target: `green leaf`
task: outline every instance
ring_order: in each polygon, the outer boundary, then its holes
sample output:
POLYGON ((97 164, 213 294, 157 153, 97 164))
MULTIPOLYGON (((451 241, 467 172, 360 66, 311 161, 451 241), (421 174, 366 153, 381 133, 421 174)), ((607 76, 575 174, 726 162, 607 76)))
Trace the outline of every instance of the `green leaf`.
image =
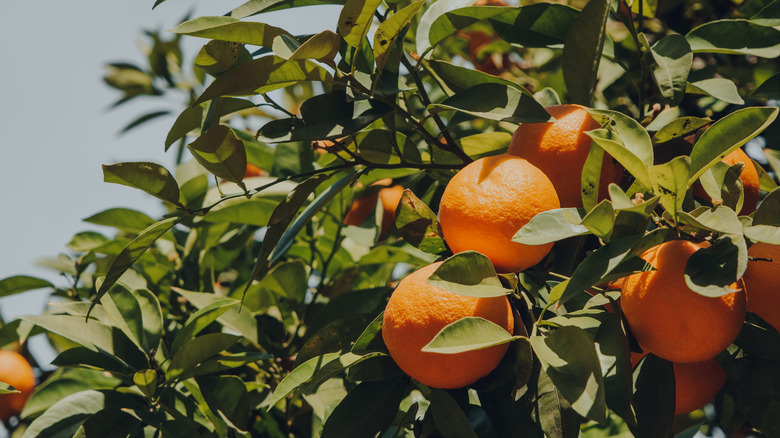
POLYGON ((653 191, 661 197, 660 201, 662 205, 676 220, 677 212, 681 210, 687 189, 689 187, 688 180, 686 176, 690 173, 691 161, 688 156, 681 156, 675 158, 669 162, 651 167, 649 172, 652 183, 653 191))
POLYGON ((744 100, 740 96, 735 83, 730 80, 723 78, 711 78, 687 84, 686 93, 706 94, 729 103, 740 105, 744 104, 744 100))
POLYGON ((103 165, 104 181, 110 183, 116 183, 139 189, 167 202, 178 204, 179 200, 179 189, 176 181, 167 169, 157 164, 149 162, 127 162, 111 165, 103 165))
POLYGON ((392 423, 395 418, 400 404, 407 390, 407 386, 402 379, 391 379, 378 382, 362 382, 348 392, 346 396, 336 407, 326 420, 322 430, 322 438, 361 437, 376 436, 386 430, 392 423))
POLYGON ((428 106, 429 111, 435 113, 446 110, 454 110, 474 116, 492 120, 508 122, 517 124, 526 123, 549 122, 551 118, 544 108, 526 92, 521 92, 517 88, 495 83, 482 83, 468 88, 449 97, 439 104, 432 104, 428 106))
POLYGON ((294 390, 313 378, 317 372, 332 362, 336 361, 341 357, 341 353, 326 353, 326 354, 312 358, 302 364, 294 369, 286 376, 279 383, 270 398, 269 398, 262 404, 270 409, 294 390))
POLYGON ((364 355, 368 353, 379 351, 386 351, 381 334, 381 330, 383 322, 383 313, 380 313, 365 329, 363 332, 354 343, 350 351, 354 354, 359 355, 364 355))
POLYGON ((778 108, 768 107, 749 107, 735 111, 714 123, 699 139, 694 146, 690 156, 691 162, 688 186, 692 184, 709 168, 721 160, 732 151, 740 147, 759 134, 774 121, 778 113, 778 108))
POLYGON ((16 393, 21 392, 13 388, 13 386, 7 384, 2 382, 0 382, 0 395, 7 394, 16 393))
POLYGON ((210 333, 189 340, 181 346, 173 356, 165 374, 166 380, 171 381, 179 380, 188 378, 198 365, 210 358, 229 348, 242 338, 235 335, 223 333, 210 333))
POLYGON ((252 281, 262 279, 267 273, 270 266, 269 257, 276 248, 285 231, 293 220, 298 211, 318 186, 330 177, 325 174, 318 174, 313 176, 301 183, 294 189, 289 194, 274 210, 268 223, 268 229, 263 240, 260 252, 250 278, 247 284, 247 289, 252 281))
POLYGON ((338 22, 338 32, 349 46, 359 48, 363 41, 373 20, 374 13, 381 2, 380 0, 346 0, 345 4, 341 11, 338 22))
POLYGON ((767 225, 756 225, 745 227, 744 234, 747 238, 755 242, 762 242, 774 245, 780 245, 780 227, 767 225))
POLYGON ((454 255, 443 262, 428 279, 428 283, 448 291, 462 295, 474 297, 495 297, 508 295, 512 291, 503 287, 490 260, 485 256, 475 251, 465 251, 454 255))
POLYGON ((224 125, 216 125, 211 127, 194 141, 187 146, 195 159, 207 170, 216 176, 225 180, 236 183, 243 187, 243 181, 247 166, 246 151, 243 143, 230 128, 224 125))
POLYGON ((134 233, 138 233, 156 222, 153 219, 140 211, 124 208, 112 208, 95 214, 83 220, 92 224, 118 228, 118 229, 134 233))
POLYGON ((428 397, 430 401, 430 409, 433 415, 433 419, 437 428, 445 438, 478 438, 477 434, 472 427, 468 418, 454 398, 446 390, 432 388, 428 397))
POLYGON ((673 139, 682 138, 695 132, 700 128, 712 122, 712 120, 708 118, 703 118, 689 116, 677 118, 665 125, 654 134, 652 139, 654 143, 664 143, 673 139))
POLYGON ((290 57, 289 59, 313 59, 328 62, 332 62, 339 49, 341 40, 337 34, 328 30, 326 30, 314 35, 301 44, 290 57))
POLYGON ((170 354, 175 354, 188 342, 209 325, 215 321, 232 307, 239 304, 236 300, 230 299, 223 299, 213 303, 202 308, 190 315, 174 339, 170 349, 170 354))
POLYGON ((147 122, 156 118, 170 114, 170 111, 166 110, 162 110, 160 111, 156 111, 145 114, 137 118, 126 125, 120 130, 120 134, 123 134, 147 122))
POLYGON ((499 15, 493 17, 488 20, 500 37, 507 42, 527 47, 563 47, 564 42, 580 12, 579 10, 569 5, 552 3, 537 3, 514 8, 499 15))
POLYGON ((86 390, 68 396, 60 400, 34 421, 25 429, 22 438, 71 438, 86 420, 102 411, 112 410, 118 413, 120 409, 143 409, 146 405, 138 396, 112 391, 106 391, 86 390))
POLYGON ((673 34, 664 36, 651 47, 651 53, 657 65, 653 72, 657 84, 662 95, 671 106, 678 106, 685 94, 687 81, 693 59, 693 54, 687 40, 682 35, 673 34))
POLYGON ((274 208, 280 203, 266 198, 253 198, 249 200, 240 198, 239 202, 231 203, 224 203, 219 205, 210 211, 202 220, 209 223, 221 223, 226 222, 250 225, 261 227, 268 225, 270 219, 274 208))
POLYGON ((101 284, 99 285, 97 293, 92 302, 91 309, 99 302, 102 297, 119 279, 154 243, 177 224, 180 218, 172 217, 158 222, 148 227, 140 233, 122 249, 120 253, 112 262, 101 284))
POLYGON ((438 78, 448 87, 454 92, 459 92, 470 87, 480 84, 487 83, 492 83, 514 88, 521 92, 531 94, 521 84, 476 70, 456 65, 442 60, 431 59, 424 61, 424 64, 430 67, 438 78))
POLYGON ((780 189, 774 189, 764 197, 753 216, 752 225, 780 225, 780 189))
POLYGON ((709 297, 717 297, 739 291, 731 286, 743 275, 747 266, 748 255, 745 240, 741 235, 724 235, 715 241, 711 246, 697 250, 687 261, 685 269, 685 281, 687 286, 696 293, 709 297))
POLYGON ((691 48, 695 52, 736 54, 741 55, 752 55, 767 58, 775 58, 780 56, 780 31, 773 28, 759 25, 744 19, 724 19, 707 22, 691 30, 686 36, 691 48))
POLYGON ((584 7, 572 24, 566 37, 562 55, 562 65, 563 77, 572 102, 589 106, 595 85, 599 66, 606 36, 606 25, 609 14, 609 0, 591 0, 584 7))
MULTIPOLYGON (((141 304, 135 297, 134 294, 122 285, 115 285, 102 298, 103 309, 113 321, 118 328, 143 351, 152 356, 149 351, 158 349, 161 332, 147 334, 150 341, 156 339, 157 343, 147 342, 147 336, 141 304)), ((152 324, 152 328, 159 328, 152 324)))
POLYGON ((274 143, 292 141, 307 141, 327 139, 335 139, 358 132, 392 110, 391 106, 374 99, 349 99, 343 91, 335 91, 331 93, 321 94, 306 100, 301 106, 301 112, 303 120, 291 118, 272 121, 264 125, 258 132, 260 140, 274 143))
POLYGON ((440 0, 431 4, 429 8, 425 11, 418 22, 415 38, 417 53, 423 55, 431 48, 434 43, 435 35, 431 35, 433 23, 441 16, 450 11, 463 7, 472 5, 476 0, 440 0))
POLYGON ((391 53, 390 50, 406 25, 413 19, 425 2, 424 0, 419 0, 410 4, 392 15, 380 24, 374 35, 373 42, 373 53, 378 72, 382 71, 391 53))
POLYGON ((705 230, 713 231, 718 233, 735 234, 741 234, 743 230, 743 226, 734 210, 724 206, 720 206, 713 208, 702 206, 690 212, 679 212, 679 222, 687 224, 705 230))
POLYGON ((615 221, 615 211, 610 200, 604 200, 590 210, 582 220, 581 224, 587 228, 594 235, 604 240, 610 240, 610 239, 615 221))
MULTIPOLYGON (((432 47, 435 46, 446 38, 459 30, 494 16, 505 13, 513 8, 504 7, 482 6, 469 6, 467 7, 460 7, 437 16, 430 25, 430 29, 428 32, 428 39, 432 47)), ((425 20, 429 19, 426 16, 425 20)))
POLYGON ((338 319, 332 321, 319 329, 307 339, 305 343, 298 352, 295 361, 295 366, 302 364, 312 358, 328 353, 338 352, 343 353, 351 351, 352 343, 361 336, 367 324, 371 324, 373 316, 363 313, 357 314, 350 314, 338 319))
MULTIPOLYGON (((216 320, 226 327, 238 333, 258 347, 258 324, 254 317, 246 307, 230 307, 216 320)), ((203 309, 221 302, 229 298, 211 293, 204 293, 187 291, 179 288, 172 288, 172 290, 181 296, 198 309, 203 309)), ((241 303, 238 299, 234 303, 241 303)))
POLYGON ((252 58, 248 51, 242 44, 220 40, 212 40, 202 47, 196 56, 193 64, 210 75, 215 77, 238 64, 251 60, 252 58))
POLYGON ((636 412, 637 426, 631 430, 637 438, 653 438, 671 435, 675 401, 675 387, 672 363, 648 354, 642 361, 634 377, 636 390, 634 396, 634 404, 636 412))
POLYGON ((562 208, 541 212, 535 216, 514 235, 512 241, 527 245, 540 245, 553 242, 580 235, 588 234, 591 232, 582 223, 582 213, 576 208, 562 208))
POLYGON ((235 96, 239 95, 262 94, 298 83, 307 81, 328 82, 332 80, 330 73, 312 61, 297 59, 288 60, 274 55, 268 55, 239 65, 217 77, 193 104, 199 104, 217 97, 229 95, 235 96))
POLYGON ((213 411, 222 413, 232 425, 241 430, 246 430, 249 425, 247 423, 251 417, 250 412, 250 406, 251 402, 247 386, 238 376, 227 375, 215 377, 202 377, 197 379, 198 385, 207 404, 213 411))
POLYGON ((95 390, 116 388, 122 381, 114 376, 105 376, 102 371, 82 369, 62 371, 56 378, 48 379, 37 386, 35 391, 28 400, 19 418, 28 420, 39 416, 60 400, 72 394, 91 389, 95 390))
POLYGON ((45 314, 36 316, 23 316, 22 319, 37 325, 48 331, 61 336, 100 354, 113 356, 122 361, 130 367, 140 368, 143 364, 147 363, 147 359, 143 352, 118 328, 93 320, 86 320, 82 316, 45 314))
POLYGON ((760 84, 752 93, 752 97, 760 98, 773 99, 779 95, 780 95, 780 73, 777 73, 767 79, 760 84))
POLYGON ((538 335, 531 337, 531 344, 540 361, 544 370, 564 397, 575 411, 584 417, 595 421, 604 422, 606 418, 606 408, 605 393, 602 373, 596 347, 591 337, 583 329, 573 326, 564 326, 545 336, 538 335))
MULTIPOLYGON (((605 129, 596 129, 585 133, 591 137, 596 144, 602 148, 617 161, 643 185, 647 187, 651 186, 648 165, 645 161, 647 159, 646 155, 641 158, 624 144, 621 138, 615 132, 605 129)), ((652 158, 652 152, 649 157, 652 158)))
POLYGON ((8 296, 31 290, 46 288, 54 288, 53 284, 47 280, 35 277, 23 275, 18 275, 5 278, 0 281, 0 297, 8 296))
MULTIPOLYGON (((202 105, 188 106, 177 118, 168 133, 165 142, 166 152, 171 145, 191 132, 200 128, 203 120, 204 108, 202 105)), ((221 99, 220 115, 224 116, 231 113, 242 110, 255 107, 254 103, 246 99, 226 98, 221 99)))
POLYGON ((181 23, 169 31, 178 34, 224 41, 248 44, 267 47, 271 47, 274 38, 281 35, 291 35, 285 30, 262 23, 249 21, 241 21, 233 17, 221 16, 203 16, 181 23))
POLYGON ((440 253, 446 249, 439 223, 435 213, 409 189, 405 189, 396 212, 395 224, 404 240, 413 246, 427 253, 436 254, 440 253))
POLYGON ((499 325, 480 317, 465 317, 445 326, 427 345, 423 346, 421 351, 445 354, 455 354, 463 352, 483 349, 511 342, 516 338, 499 325))
POLYGON ((133 378, 133 382, 144 395, 149 398, 153 398, 157 387, 157 374, 154 370, 148 369, 147 370, 139 371, 134 374, 133 378))

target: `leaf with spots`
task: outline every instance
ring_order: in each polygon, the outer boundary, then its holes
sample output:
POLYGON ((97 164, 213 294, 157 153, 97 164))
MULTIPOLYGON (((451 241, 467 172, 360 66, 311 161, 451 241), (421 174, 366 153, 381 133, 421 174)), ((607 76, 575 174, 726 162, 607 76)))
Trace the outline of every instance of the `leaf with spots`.
POLYGON ((347 0, 341 12, 338 23, 338 31, 348 45, 358 48, 363 42, 370 26, 375 12, 381 1, 379 0, 347 0))
POLYGON ((377 72, 382 70, 390 54, 390 49, 402 30, 422 7, 424 0, 420 0, 409 5, 392 15, 380 25, 375 34, 373 48, 375 61, 377 66, 377 72))

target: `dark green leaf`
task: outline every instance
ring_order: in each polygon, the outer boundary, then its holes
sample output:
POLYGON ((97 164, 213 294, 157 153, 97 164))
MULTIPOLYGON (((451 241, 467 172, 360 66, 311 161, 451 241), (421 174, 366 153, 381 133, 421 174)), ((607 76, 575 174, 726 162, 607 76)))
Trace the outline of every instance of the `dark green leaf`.
POLYGON ((768 58, 775 58, 780 56, 780 31, 773 28, 759 25, 743 19, 724 19, 705 23, 692 30, 685 36, 694 52, 720 53, 750 55, 768 58))
POLYGON ((524 123, 549 122, 551 118, 544 108, 526 92, 521 92, 517 88, 495 83, 482 83, 471 87, 453 95, 440 103, 430 105, 429 110, 434 113, 446 110, 454 110, 478 117, 499 121, 503 121, 517 124, 524 123))
POLYGON ((240 340, 239 336, 223 333, 210 333, 199 337, 191 339, 182 345, 173 356, 169 365, 166 371, 166 380, 170 381, 187 378, 199 364, 227 349, 240 340))
POLYGON ((685 281, 687 286, 697 293, 709 297, 717 297, 738 291, 738 289, 732 289, 732 285, 743 275, 747 265, 747 247, 743 237, 736 235, 724 235, 707 248, 698 249, 688 260, 685 269, 685 281))
POLYGON ((429 397, 431 403, 429 408, 432 412, 434 421, 440 433, 446 438, 477 438, 478 436, 469 422, 469 419, 455 400, 448 392, 440 389, 432 388, 429 397))
POLYGON ((102 297, 137 260, 160 238, 178 223, 179 218, 173 217, 158 222, 148 227, 124 247, 120 254, 115 258, 109 267, 104 279, 98 288, 98 291, 92 302, 92 307, 98 303, 102 297))
POLYGON ((199 137, 187 146, 198 162, 207 170, 216 176, 225 180, 242 184, 247 165, 246 154, 243 142, 239 139, 231 129, 224 125, 216 125, 211 127, 199 137))
POLYGON ((333 321, 321 328, 307 339, 305 343, 298 353, 295 359, 295 366, 302 364, 312 358, 328 353, 341 352, 339 353, 349 352, 355 340, 357 340, 363 332, 365 328, 372 320, 371 315, 361 314, 353 314, 333 321))
POLYGON ((156 111, 145 114, 137 118, 126 125, 121 129, 120 134, 123 134, 139 126, 148 121, 170 114, 170 111, 166 110, 159 110, 161 111, 156 111))
POLYGON ((507 42, 527 47, 561 47, 580 12, 577 8, 564 4, 550 3, 536 3, 514 8, 488 20, 500 37, 507 42))
POLYGON ((278 202, 265 198, 254 198, 250 200, 240 199, 234 203, 224 203, 211 210, 203 219, 206 222, 212 223, 231 222, 231 223, 252 225, 260 227, 267 226, 274 208, 278 205, 278 202))
POLYGON ((104 182, 115 183, 124 185, 142 190, 160 199, 177 205, 179 201, 179 189, 176 181, 167 169, 157 164, 149 162, 127 162, 111 165, 103 165, 104 182))
MULTIPOLYGON (((226 327, 240 334, 247 340, 258 346, 258 323, 247 308, 238 306, 240 308, 231 307, 216 320, 226 327)), ((186 291, 178 288, 172 288, 175 292, 183 297, 196 308, 201 309, 217 304, 229 298, 217 294, 186 291)), ((240 303, 239 299, 234 302, 240 303)))
POLYGON ((105 376, 102 372, 94 370, 77 369, 64 372, 55 379, 48 379, 40 384, 28 400, 19 418, 26 419, 31 419, 39 416, 60 400, 72 394, 91 389, 112 389, 121 384, 121 380, 115 377, 105 376))
POLYGON ((16 275, 18 276, 13 276, 0 280, 0 297, 8 296, 27 291, 32 290, 46 288, 54 288, 53 284, 47 280, 35 277, 23 275, 16 275))
POLYGON ((362 382, 352 389, 333 411, 327 419, 322 430, 322 438, 361 437, 376 436, 387 429, 395 418, 398 407, 406 392, 406 386, 401 379, 391 379, 386 381, 376 382, 362 382))
POLYGON ((428 279, 428 283, 448 291, 467 296, 478 297, 495 297, 508 295, 512 291, 503 287, 490 260, 485 256, 475 251, 465 251, 454 255, 443 262, 428 279))
POLYGON ((112 208, 95 214, 83 220, 92 224, 118 228, 118 229, 134 233, 138 233, 156 222, 153 219, 140 211, 124 208, 112 208))
POLYGON ((456 65, 442 60, 430 59, 425 62, 433 71, 438 78, 442 80, 447 87, 454 92, 459 92, 475 85, 486 83, 494 83, 514 88, 522 92, 531 94, 520 84, 476 70, 456 65))
POLYGON ((204 307, 193 313, 189 317, 184 323, 183 326, 176 336, 170 348, 170 353, 174 354, 188 342, 209 325, 215 321, 232 307, 240 303, 232 299, 224 299, 204 307))
POLYGON ((637 426, 631 430, 637 438, 647 438, 666 437, 671 435, 672 422, 674 415, 675 387, 672 363, 649 354, 643 360, 635 375, 635 385, 634 404, 636 412, 637 426))
POLYGON ((780 72, 767 79, 763 82, 753 91, 752 95, 753 97, 762 98, 773 99, 780 95, 780 72))
POLYGON ((464 317, 444 327, 429 343, 422 347, 422 351, 445 354, 455 354, 463 352, 483 349, 507 343, 516 339, 503 328, 492 322, 480 317, 464 317))
POLYGON ((562 68, 564 80, 572 102, 589 106, 595 85, 599 66, 606 36, 606 25, 609 14, 609 0, 591 0, 584 7, 572 24, 566 37, 562 55, 562 68))
POLYGON ((312 358, 294 369, 278 384, 271 397, 262 404, 270 409, 294 390, 313 378, 317 372, 332 362, 336 361, 341 357, 341 353, 328 353, 320 356, 312 358))

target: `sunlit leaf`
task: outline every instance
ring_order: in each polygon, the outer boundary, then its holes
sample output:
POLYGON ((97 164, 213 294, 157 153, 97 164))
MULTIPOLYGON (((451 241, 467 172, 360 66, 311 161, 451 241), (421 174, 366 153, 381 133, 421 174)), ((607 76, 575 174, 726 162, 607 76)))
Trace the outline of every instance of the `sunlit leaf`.
POLYGON ((750 55, 768 58, 775 58, 780 56, 780 31, 770 27, 765 27, 743 19, 724 19, 707 22, 693 29, 685 36, 694 52, 720 53, 750 55))
POLYGON ((0 297, 8 296, 27 291, 32 290, 46 288, 54 288, 53 284, 47 280, 35 277, 23 275, 18 275, 5 278, 0 281, 0 297))
POLYGON ((723 78, 711 78, 687 84, 686 93, 706 94, 726 102, 739 105, 744 104, 744 100, 740 96, 735 83, 730 80, 723 78))
POLYGON ((446 354, 455 354, 467 351, 473 351, 507 343, 515 339, 512 335, 499 325, 480 317, 464 317, 444 327, 429 343, 422 347, 422 351, 446 354))
POLYGON ((112 165, 103 165, 104 182, 115 183, 124 185, 142 190, 160 199, 177 205, 179 201, 179 187, 175 180, 168 170, 158 164, 149 162, 125 162, 112 165))
POLYGON ((429 110, 434 113, 446 110, 454 110, 474 116, 492 120, 508 122, 517 124, 526 123, 546 122, 552 119, 543 107, 526 92, 521 92, 517 88, 495 83, 482 83, 468 88, 451 96, 440 103, 430 105, 429 110))
POLYGON ((651 53, 658 67, 652 71, 662 95, 670 105, 677 106, 682 100, 686 91, 686 85, 693 58, 689 43, 684 37, 675 34, 665 36, 656 42, 651 48, 651 53))
POLYGON ((553 242, 567 238, 587 234, 591 232, 582 223, 583 213, 574 208, 562 208, 539 213, 535 216, 515 234, 512 240, 515 242, 528 245, 540 245, 553 242))
POLYGON ((282 35, 291 35, 283 29, 262 23, 249 21, 241 21, 233 17, 221 16, 203 16, 184 22, 169 31, 178 34, 218 40, 249 44, 260 46, 270 47, 275 37, 282 35))
POLYGON ((508 295, 511 291, 503 287, 490 260, 485 256, 475 251, 465 251, 454 255, 443 262, 429 278, 428 282, 438 287, 458 294, 475 297, 494 297, 508 295))
POLYGON ((360 47, 373 20, 374 14, 381 0, 346 0, 345 4, 341 11, 338 22, 338 31, 346 43, 353 47, 360 47))
POLYGON ((437 254, 445 250, 446 246, 443 240, 441 231, 438 220, 434 212, 425 204, 410 190, 406 188, 397 209, 395 224, 401 235, 407 242, 423 251, 433 254, 437 254))

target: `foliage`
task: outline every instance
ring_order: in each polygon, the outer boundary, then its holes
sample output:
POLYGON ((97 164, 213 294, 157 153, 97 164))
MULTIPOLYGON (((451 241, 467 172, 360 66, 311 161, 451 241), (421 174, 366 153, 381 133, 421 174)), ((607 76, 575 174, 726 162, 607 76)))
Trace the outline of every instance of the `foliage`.
POLYGON ((650 355, 632 372, 629 353, 638 349, 620 312, 610 281, 649 268, 636 255, 672 237, 712 243, 711 250, 697 253, 686 268, 686 283, 701 295, 720 295, 745 272, 751 243, 780 244, 777 129, 780 40, 777 1, 660 0, 509 4, 466 0, 346 0, 331 31, 298 36, 264 22, 267 11, 339 2, 250 0, 220 17, 195 17, 164 33, 149 32, 148 65, 110 64, 104 81, 122 93, 117 106, 141 96, 185 98, 178 108, 141 115, 124 129, 136 129, 153 118, 170 117, 171 129, 160 146, 177 157, 175 170, 145 161, 104 165, 105 181, 139 189, 159 199, 168 211, 159 219, 127 207, 102 210, 85 221, 117 230, 111 235, 90 231, 74 235, 65 254, 47 263, 67 279, 66 285, 21 275, 0 280, 0 297, 48 288, 54 301, 47 313, 8 322, 0 328, 0 345, 6 347, 42 333, 56 350, 56 371, 44 374, 21 416, 6 425, 21 437, 97 436, 504 437, 692 436, 700 428, 780 436, 779 332, 751 313, 735 343, 717 357, 729 379, 714 401, 714 415, 699 412, 673 419, 674 388, 671 363, 650 355), (516 233, 515 241, 528 244, 557 243, 541 264, 520 273, 498 275, 479 253, 451 255, 435 217, 441 192, 456 171, 476 158, 505 152, 517 124, 549 121, 545 106, 561 102, 584 104, 603 127, 588 133, 594 140, 583 174, 583 187, 597 185, 604 152, 627 170, 621 185, 610 185, 608 199, 598 199, 594 190, 583 190, 583 207, 544 212, 516 233), (511 345, 498 369, 469 388, 448 391, 424 386, 404 375, 389 356, 381 338, 381 314, 394 284, 412 269, 447 258, 433 282, 453 292, 477 296, 507 295, 516 313, 516 334, 497 333, 469 320, 443 331, 430 347, 452 353, 503 343, 511 345), (386 178, 407 188, 396 212, 395 229, 380 238, 381 204, 360 227, 342 223, 354 198, 378 189, 371 184, 386 178), (768 168, 760 168, 762 201, 756 212, 738 217, 743 200, 739 169, 719 162, 729 152, 763 138, 768 168), (179 48, 182 38, 203 38, 204 46, 192 60, 179 48), (713 201, 693 197, 693 186, 700 182, 713 201), (245 176, 248 163, 264 170, 261 176, 245 176))

